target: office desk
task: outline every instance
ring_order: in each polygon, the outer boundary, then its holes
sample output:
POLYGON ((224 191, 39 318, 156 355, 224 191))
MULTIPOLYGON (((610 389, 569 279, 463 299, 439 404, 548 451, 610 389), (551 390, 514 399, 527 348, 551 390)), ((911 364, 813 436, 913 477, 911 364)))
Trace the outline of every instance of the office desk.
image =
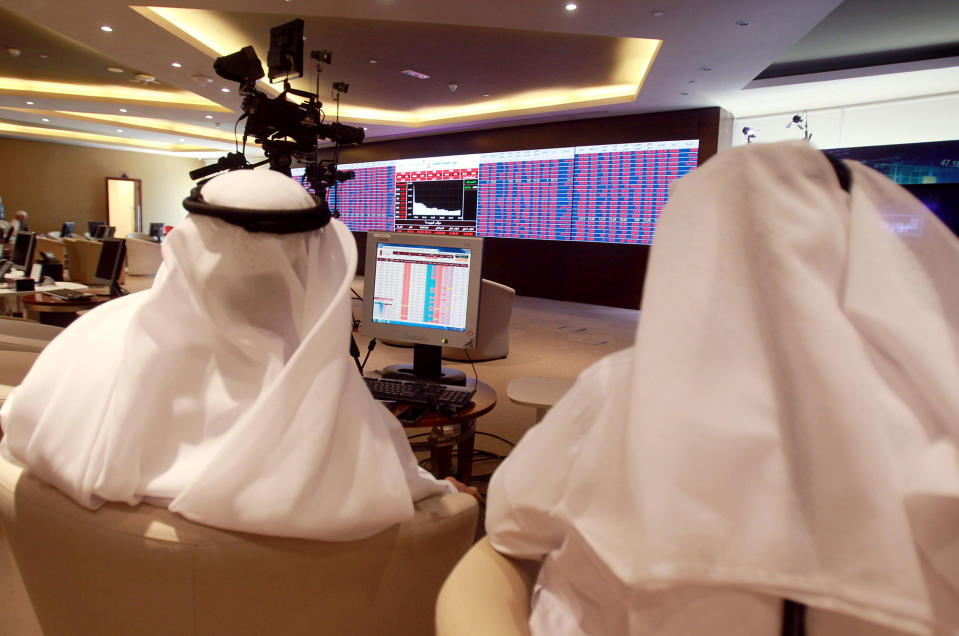
POLYGON ((79 311, 92 309, 98 305, 111 299, 110 296, 95 295, 91 297, 66 300, 57 298, 40 292, 21 296, 20 300, 24 308, 25 317, 45 324, 65 327, 75 320, 79 311))
MULTIPOLYGON (((487 384, 467 378, 467 386, 476 386, 476 392, 472 398, 472 404, 461 410, 454 416, 431 411, 416 423, 404 425, 408 433, 416 429, 429 429, 416 435, 426 436, 426 441, 410 440, 411 447, 414 452, 428 451, 430 455, 430 470, 438 478, 443 478, 451 474, 468 486, 471 482, 476 418, 490 412, 496 404, 497 396, 495 390, 487 384), (457 454, 457 472, 452 472, 452 451, 455 446, 457 454)), ((397 414, 405 408, 406 404, 397 404, 392 411, 397 414)))

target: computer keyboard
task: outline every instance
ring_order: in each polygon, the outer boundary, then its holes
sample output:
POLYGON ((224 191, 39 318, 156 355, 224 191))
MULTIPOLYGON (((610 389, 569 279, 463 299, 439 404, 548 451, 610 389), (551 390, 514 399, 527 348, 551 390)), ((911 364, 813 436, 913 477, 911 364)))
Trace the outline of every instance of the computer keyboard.
POLYGON ((474 393, 474 389, 419 380, 413 380, 372 377, 363 377, 374 399, 416 404, 428 405, 437 408, 445 408, 458 410, 469 404, 474 393))
POLYGON ((73 289, 54 289, 43 292, 49 295, 62 300, 71 300, 79 298, 87 298, 92 296, 89 292, 73 289))

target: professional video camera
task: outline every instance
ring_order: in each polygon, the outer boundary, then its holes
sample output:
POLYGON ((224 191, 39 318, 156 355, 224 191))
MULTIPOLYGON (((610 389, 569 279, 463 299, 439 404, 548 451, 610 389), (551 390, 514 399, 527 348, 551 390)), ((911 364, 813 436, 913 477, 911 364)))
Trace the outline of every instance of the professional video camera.
MULTIPOLYGON (((288 79, 303 76, 303 21, 298 19, 271 29, 271 45, 268 56, 269 78, 272 83, 282 76, 285 90, 273 99, 256 88, 256 81, 264 76, 262 65, 252 46, 215 60, 214 69, 219 76, 239 83, 243 114, 238 121, 246 119, 243 141, 244 148, 248 138, 253 138, 264 150, 267 160, 254 164, 249 163, 242 152, 229 153, 214 164, 189 172, 194 181, 222 171, 256 167, 268 162, 271 169, 289 175, 294 157, 306 166, 306 180, 320 197, 325 197, 326 189, 353 177, 353 172, 336 171, 336 160, 317 160, 318 140, 327 139, 336 143, 335 157, 341 145, 362 143, 364 136, 364 129, 335 122, 325 123, 321 103, 316 94, 292 88, 288 79), (303 97, 308 101, 299 104, 289 100, 288 95, 303 97)), ((317 63, 317 74, 321 70, 320 63, 331 63, 331 53, 327 51, 312 51, 311 56, 317 63)), ((340 92, 346 92, 347 84, 339 82, 334 84, 338 101, 340 92)))

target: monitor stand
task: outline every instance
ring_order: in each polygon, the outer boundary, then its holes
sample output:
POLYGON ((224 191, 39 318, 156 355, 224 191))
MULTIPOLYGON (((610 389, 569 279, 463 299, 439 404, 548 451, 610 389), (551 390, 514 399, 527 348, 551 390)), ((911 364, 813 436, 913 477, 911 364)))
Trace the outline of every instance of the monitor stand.
POLYGON ((466 385, 466 375, 462 371, 442 366, 442 346, 421 344, 414 344, 414 358, 413 365, 392 365, 382 370, 382 376, 387 378, 414 379, 453 385, 466 385))

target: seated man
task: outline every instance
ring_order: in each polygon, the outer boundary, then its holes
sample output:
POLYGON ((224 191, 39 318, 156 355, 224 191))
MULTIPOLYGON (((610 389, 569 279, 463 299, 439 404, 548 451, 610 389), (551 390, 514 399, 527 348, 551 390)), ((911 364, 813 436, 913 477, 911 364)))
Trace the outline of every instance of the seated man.
POLYGON ((364 538, 413 515, 413 501, 455 489, 451 482, 437 480, 419 467, 398 421, 372 398, 348 355, 351 328, 350 289, 358 257, 351 231, 334 219, 325 225, 318 202, 297 183, 275 171, 235 171, 215 178, 184 203, 191 212, 163 242, 163 263, 150 290, 110 301, 82 316, 47 347, 29 374, 0 410, 4 453, 85 506, 95 508, 105 501, 160 504, 199 523, 255 533, 329 540, 364 538))
POLYGON ((21 231, 25 232, 29 231, 29 228, 27 220, 28 216, 25 210, 20 210, 16 212, 12 225, 14 229, 14 233, 21 231))
POLYGON ((774 635, 804 605, 809 634, 957 633, 959 629, 959 337, 959 241, 911 195, 874 171, 851 162, 834 170, 825 156, 804 142, 756 145, 725 151, 674 185, 652 249, 635 347, 605 358, 583 373, 568 394, 525 437, 494 475, 488 492, 487 529, 494 548, 509 556, 543 561, 531 604, 532 634, 701 634, 774 635), (843 174, 852 178, 848 194, 836 179, 843 174))

